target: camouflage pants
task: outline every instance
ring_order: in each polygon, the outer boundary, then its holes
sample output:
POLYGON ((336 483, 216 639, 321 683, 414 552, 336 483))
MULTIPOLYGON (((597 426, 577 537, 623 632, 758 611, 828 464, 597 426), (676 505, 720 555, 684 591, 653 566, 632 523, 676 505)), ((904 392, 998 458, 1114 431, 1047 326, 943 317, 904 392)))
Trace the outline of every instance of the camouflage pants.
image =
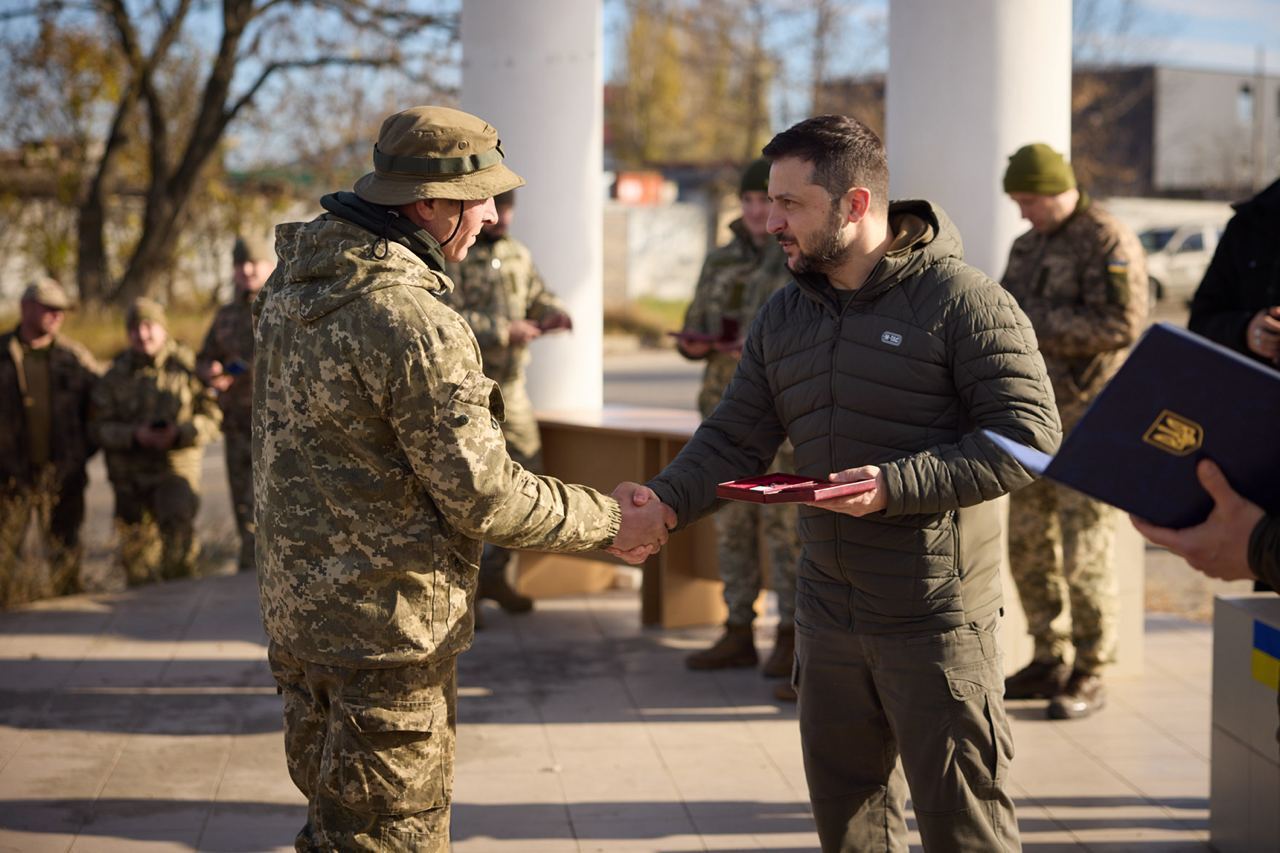
MULTIPOLYGON (((716 513, 717 553, 720 574, 724 584, 724 597, 728 610, 728 623, 734 625, 751 624, 755 617, 754 605, 761 589, 761 563, 762 539, 768 551, 771 587, 777 596, 780 625, 789 625, 794 621, 796 574, 801 551, 798 532, 797 507, 786 504, 765 506, 730 500, 716 513)), ((795 467, 789 443, 781 450, 770 471, 793 471, 795 467)))
MULTIPOLYGON (((534 473, 542 473, 542 463, 540 435, 532 403, 527 393, 524 381, 520 379, 501 383, 500 388, 504 400, 505 416, 501 427, 510 457, 524 468, 534 473)), ((481 577, 494 581, 503 576, 510 560, 511 552, 507 548, 485 543, 479 569, 481 577)))
POLYGON ((428 666, 407 666, 383 669, 360 669, 326 666, 299 660, 273 641, 268 651, 271 668, 283 699, 285 750, 291 779, 308 799, 308 821, 294 840, 297 851, 382 851, 386 853, 447 853, 455 742, 456 688, 455 658, 428 666))
POLYGON ((63 484, 60 489, 48 482, 39 486, 11 488, 0 492, 0 606, 7 606, 33 600, 47 594, 44 580, 39 577, 38 566, 23 561, 21 551, 28 527, 33 519, 47 554, 49 563, 49 585, 54 596, 80 592, 80 570, 82 551, 79 537, 85 513, 84 492, 86 481, 82 474, 63 484))
POLYGON ((255 565, 255 534, 253 486, 252 477, 252 454, 251 435, 247 432, 233 430, 225 432, 225 452, 230 496, 240 542, 238 565, 240 571, 252 570, 255 565))
POLYGON ((1118 589, 1111 553, 1117 511, 1082 494, 1042 479, 1010 495, 1009 554, 1012 573, 1035 645, 1036 661, 1065 660, 1068 644, 1075 647, 1075 669, 1095 674, 1115 660, 1118 589), (1069 601, 1070 633, 1064 626, 1064 604, 1069 601))
POLYGON ((197 483, 175 472, 168 473, 125 482, 115 481, 115 522, 120 545, 120 561, 130 586, 157 579, 171 579, 195 575, 199 549, 194 527, 199 502, 197 483))

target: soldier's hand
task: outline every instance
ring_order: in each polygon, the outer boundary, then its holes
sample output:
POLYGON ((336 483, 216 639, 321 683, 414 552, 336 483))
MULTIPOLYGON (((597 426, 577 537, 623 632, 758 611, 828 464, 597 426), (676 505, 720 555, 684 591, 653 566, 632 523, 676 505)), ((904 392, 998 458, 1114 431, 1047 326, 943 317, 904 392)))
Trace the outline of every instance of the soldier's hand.
POLYGON ((172 422, 168 422, 163 428, 152 428, 156 441, 155 445, 157 449, 167 451, 175 446, 179 433, 178 426, 172 422))
POLYGON ((670 528, 676 526, 676 517, 673 511, 662 503, 650 489, 637 483, 623 482, 615 488, 612 495, 619 503, 622 516, 620 528, 608 551, 630 563, 637 564, 658 551, 668 538, 670 528))
POLYGON ((542 332, 567 331, 572 329, 572 321, 568 314, 558 311, 550 314, 543 319, 539 325, 542 332))
POLYGON ((542 332, 538 325, 528 320, 521 319, 511 321, 508 331, 508 338, 511 344, 525 344, 541 336, 542 332))
POLYGON ((1274 316, 1271 309, 1264 308, 1258 311, 1251 320, 1246 330, 1246 343, 1249 350, 1261 357, 1275 361, 1280 357, 1280 317, 1274 316))
POLYGON ((699 359, 708 355, 712 347, 712 343, 707 341, 696 341, 681 338, 677 340, 677 346, 682 354, 691 359, 699 359))
POLYGON ((226 392, 235 381, 235 377, 225 373, 221 362, 214 360, 203 365, 199 372, 206 384, 220 392, 226 392))
POLYGON ((1257 579, 1248 564, 1248 544, 1252 531, 1264 514, 1262 508, 1250 502, 1234 490, 1219 467, 1209 459, 1202 459, 1197 467, 1197 475, 1201 484, 1214 500, 1214 507, 1207 519, 1198 525, 1180 530, 1160 527, 1130 515, 1134 527, 1151 542, 1166 548, 1184 558, 1195 569, 1210 577, 1226 580, 1252 580, 1257 579))
POLYGON ((887 496, 883 475, 879 467, 870 465, 852 468, 830 474, 827 479, 833 483, 842 483, 859 482, 871 479, 876 480, 876 488, 857 494, 814 502, 808 502, 806 505, 856 517, 860 517, 884 509, 887 504, 887 496))

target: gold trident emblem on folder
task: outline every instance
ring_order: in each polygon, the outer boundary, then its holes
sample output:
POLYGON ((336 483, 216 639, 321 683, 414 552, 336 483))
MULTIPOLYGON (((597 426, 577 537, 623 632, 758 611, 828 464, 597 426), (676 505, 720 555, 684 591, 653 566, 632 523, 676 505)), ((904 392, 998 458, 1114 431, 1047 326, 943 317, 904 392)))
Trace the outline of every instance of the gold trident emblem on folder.
POLYGON ((1145 442, 1176 456, 1184 456, 1201 447, 1203 440, 1203 429, 1200 425, 1169 410, 1163 410, 1142 438, 1145 442))

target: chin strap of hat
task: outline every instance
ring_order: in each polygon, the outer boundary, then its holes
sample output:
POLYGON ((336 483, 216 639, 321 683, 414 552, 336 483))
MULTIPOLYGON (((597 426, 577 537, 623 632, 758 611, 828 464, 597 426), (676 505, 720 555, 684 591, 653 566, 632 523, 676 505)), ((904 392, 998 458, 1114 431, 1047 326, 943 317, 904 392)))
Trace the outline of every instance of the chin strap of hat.
POLYGON ((448 238, 440 243, 441 248, 448 244, 458 233, 462 223, 465 206, 465 202, 462 200, 458 200, 459 206, 458 221, 448 238))

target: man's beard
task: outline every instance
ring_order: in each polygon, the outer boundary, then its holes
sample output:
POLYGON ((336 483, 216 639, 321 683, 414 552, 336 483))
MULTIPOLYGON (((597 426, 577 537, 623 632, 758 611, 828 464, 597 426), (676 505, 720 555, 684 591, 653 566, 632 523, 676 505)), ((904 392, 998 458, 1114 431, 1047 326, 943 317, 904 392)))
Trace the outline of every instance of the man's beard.
MULTIPOLYGON (((833 204, 825 230, 817 236, 816 243, 812 250, 800 252, 790 266, 792 272, 797 274, 812 273, 826 274, 842 265, 854 252, 854 245, 841 243, 842 228, 844 220, 839 204, 833 204)), ((795 239, 786 235, 779 235, 780 239, 784 237, 800 246, 795 239)))

